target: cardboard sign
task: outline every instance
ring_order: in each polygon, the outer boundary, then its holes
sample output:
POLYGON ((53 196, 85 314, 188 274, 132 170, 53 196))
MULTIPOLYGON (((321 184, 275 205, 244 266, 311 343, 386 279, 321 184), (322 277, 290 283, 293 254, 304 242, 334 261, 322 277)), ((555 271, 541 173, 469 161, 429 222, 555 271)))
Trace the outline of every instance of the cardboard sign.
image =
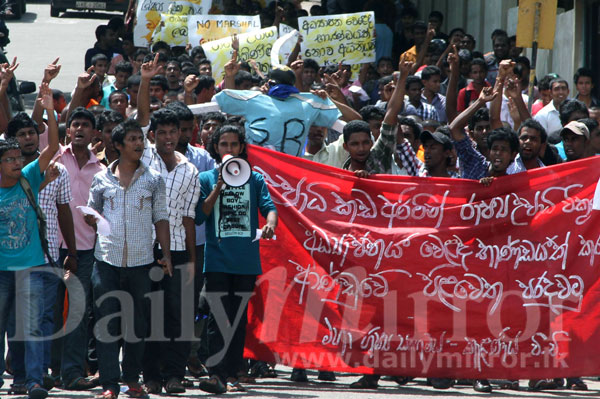
MULTIPOLYGON (((271 66, 270 54, 273 46, 277 38, 277 28, 274 26, 256 31, 238 35, 239 45, 238 58, 242 61, 255 60, 261 72, 266 75, 269 71, 271 66)), ((233 52, 232 45, 232 37, 228 37, 221 39, 205 43, 202 46, 207 57, 212 63, 213 76, 218 84, 224 79, 224 65, 231 59, 233 52), (220 75, 213 75, 218 72, 220 75)))
POLYGON ((161 22, 155 29, 152 36, 152 44, 161 41, 165 42, 171 46, 185 46, 188 41, 188 15, 181 15, 161 14, 161 22))
POLYGON ((303 58, 311 58, 315 60, 321 65, 344 63, 345 64, 355 64, 375 62, 375 20, 373 12, 362 12, 351 14, 342 14, 326 16, 304 17, 298 19, 300 33, 304 36, 301 46, 301 53, 303 58))
MULTIPOLYGON (((170 15, 186 16, 191 15, 205 14, 211 9, 212 0, 194 0, 184 1, 162 0, 141 0, 138 4, 136 12, 136 23, 134 27, 134 43, 136 47, 148 47, 152 41, 152 37, 156 28, 160 26, 163 19, 163 14, 170 15)), ((187 22, 183 27, 187 28, 187 22)), ((186 44, 187 42, 187 31, 186 33, 186 44)))
POLYGON ((188 18, 188 23, 189 41, 194 46, 200 45, 206 42, 212 41, 228 37, 234 34, 240 34, 260 30, 261 26, 259 16, 238 16, 216 15, 197 15, 188 18))
POLYGON ((531 48, 534 38, 534 31, 536 7, 536 3, 540 3, 540 14, 538 36, 537 40, 539 49, 552 49, 554 42, 556 23, 557 0, 521 0, 519 3, 517 30, 517 40, 516 47, 531 48))

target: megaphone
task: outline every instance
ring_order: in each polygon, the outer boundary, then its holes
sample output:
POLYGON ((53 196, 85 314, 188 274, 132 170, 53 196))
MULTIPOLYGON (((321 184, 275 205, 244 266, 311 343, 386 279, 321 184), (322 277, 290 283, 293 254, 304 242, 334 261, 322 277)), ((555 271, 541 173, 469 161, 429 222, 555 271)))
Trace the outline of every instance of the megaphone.
POLYGON ((221 167, 221 172, 224 183, 228 186, 233 187, 240 187, 246 184, 250 180, 251 174, 251 168, 249 163, 244 159, 240 157, 235 157, 231 155, 224 155, 221 167))

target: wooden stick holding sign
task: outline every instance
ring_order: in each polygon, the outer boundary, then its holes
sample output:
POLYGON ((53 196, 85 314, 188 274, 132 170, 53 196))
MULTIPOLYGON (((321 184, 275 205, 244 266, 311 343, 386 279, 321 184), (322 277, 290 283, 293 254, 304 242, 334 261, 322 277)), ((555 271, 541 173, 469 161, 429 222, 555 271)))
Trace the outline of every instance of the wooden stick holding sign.
POLYGON ((533 90, 536 73, 537 53, 538 48, 545 49, 553 49, 556 21, 556 16, 557 0, 522 0, 519 5, 519 9, 517 29, 517 38, 516 47, 532 48, 532 57, 529 82, 529 88, 528 92, 529 96, 528 108, 530 112, 533 104, 533 90))

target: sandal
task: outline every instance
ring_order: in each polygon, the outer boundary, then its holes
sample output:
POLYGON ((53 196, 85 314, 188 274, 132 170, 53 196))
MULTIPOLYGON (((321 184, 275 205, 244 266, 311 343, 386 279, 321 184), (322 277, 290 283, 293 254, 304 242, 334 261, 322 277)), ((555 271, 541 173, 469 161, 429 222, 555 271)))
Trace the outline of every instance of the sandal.
POLYGON ((214 376, 207 379, 200 380, 199 387, 203 391, 215 394, 219 394, 227 392, 227 388, 225 386, 218 377, 214 376))
POLYGON ((95 396, 95 399, 117 399, 117 394, 116 394, 112 391, 108 389, 103 392, 102 393, 95 396))
POLYGON ((128 395, 128 396, 132 398, 149 399, 149 396, 147 391, 141 386, 129 386, 128 391, 127 389, 124 393, 128 395))
POLYGON ((94 382, 84 377, 77 377, 69 383, 64 385, 64 390, 83 391, 88 390, 93 388, 97 385, 94 382))
POLYGON ((227 383, 227 392, 244 392, 248 391, 238 382, 240 381, 230 381, 228 382, 227 383))
POLYGON ((174 377, 172 377, 166 382, 165 386, 165 390, 167 394, 177 394, 184 393, 187 391, 186 390, 182 383, 178 378, 174 377))
POLYGON ((162 386, 160 382, 153 380, 148 380, 144 385, 148 394, 160 394, 162 391, 162 386))
POLYGON ((8 390, 8 394, 11 395, 24 395, 28 393, 27 388, 25 384, 21 384, 16 383, 12 384, 11 384, 9 389, 8 390))

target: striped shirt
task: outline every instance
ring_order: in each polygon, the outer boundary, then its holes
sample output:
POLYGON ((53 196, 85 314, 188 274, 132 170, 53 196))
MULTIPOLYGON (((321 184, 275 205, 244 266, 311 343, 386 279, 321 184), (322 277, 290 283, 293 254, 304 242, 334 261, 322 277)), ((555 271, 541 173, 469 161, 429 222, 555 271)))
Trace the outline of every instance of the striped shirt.
MULTIPOLYGON (((46 216, 47 222, 48 250, 55 263, 59 260, 58 211, 57 204, 68 204, 73 200, 71 189, 70 178, 67 170, 62 164, 56 163, 55 164, 59 170, 59 176, 54 180, 45 186, 39 193, 39 203, 41 208, 46 216)), ((46 256, 46 263, 48 261, 46 256)))
POLYGON ((164 162, 153 146, 149 146, 144 151, 141 161, 160 174, 165 183, 167 211, 169 216, 170 240, 170 251, 186 251, 186 233, 183 224, 183 217, 195 218, 195 208, 200 195, 199 173, 196 167, 188 161, 186 157, 179 152, 175 152, 178 162, 176 166, 170 172, 164 162))

